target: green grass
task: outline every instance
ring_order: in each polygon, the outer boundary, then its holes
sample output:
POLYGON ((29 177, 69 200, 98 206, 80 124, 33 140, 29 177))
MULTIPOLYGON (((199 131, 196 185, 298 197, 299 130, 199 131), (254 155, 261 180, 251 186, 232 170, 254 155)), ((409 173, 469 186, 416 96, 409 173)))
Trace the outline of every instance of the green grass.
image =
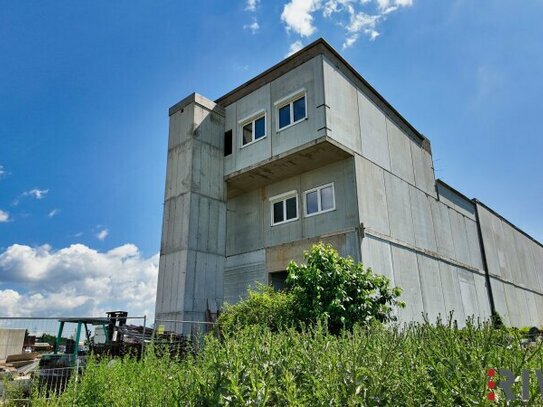
MULTIPOLYGON (((491 405, 486 399, 486 369, 490 367, 508 368, 520 375, 521 368, 543 368, 543 353, 540 346, 526 348, 521 345, 521 335, 505 330, 496 330, 485 324, 477 326, 470 324, 464 329, 456 330, 450 326, 412 325, 403 329, 388 328, 375 324, 368 328, 360 328, 335 336, 320 327, 304 332, 292 330, 271 332, 265 327, 253 326, 235 333, 221 340, 210 336, 200 354, 177 361, 155 356, 151 350, 142 361, 128 358, 112 362, 95 360, 90 362, 80 382, 73 381, 61 397, 47 402, 35 395, 31 405, 123 406, 248 405, 287 405, 292 406, 325 405, 341 406, 358 405, 384 406, 491 405)), ((537 384, 532 380, 532 405, 542 405, 537 384)))

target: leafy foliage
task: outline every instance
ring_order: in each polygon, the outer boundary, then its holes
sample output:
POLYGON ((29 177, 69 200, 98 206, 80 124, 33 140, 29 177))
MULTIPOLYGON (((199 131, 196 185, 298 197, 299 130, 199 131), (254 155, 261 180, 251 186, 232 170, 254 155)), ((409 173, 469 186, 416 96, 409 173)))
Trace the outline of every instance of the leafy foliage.
MULTIPOLYGON (((411 406, 496 405, 486 400, 486 370, 490 367, 510 368, 519 375, 521 369, 541 368, 543 361, 542 345, 523 347, 521 337, 505 329, 495 330, 489 323, 477 324, 470 321, 465 329, 454 329, 451 324, 413 324, 403 328, 375 323, 365 326, 354 326, 352 331, 343 331, 337 336, 319 324, 308 330, 289 329, 273 332, 262 326, 254 326, 226 335, 222 340, 209 336, 204 347, 197 355, 190 354, 180 361, 157 357, 152 350, 141 360, 129 358, 113 362, 95 359, 90 361, 80 382, 73 381, 60 397, 51 396, 49 400, 36 394, 31 406, 172 406, 235 405, 304 406, 308 405, 355 406, 411 406)), ((531 400, 528 405, 542 405, 537 381, 532 379, 530 386, 531 400)), ((503 393, 496 388, 498 400, 503 401, 503 393)), ((520 381, 515 387, 516 394, 520 394, 520 381)), ((510 405, 527 405, 521 401, 510 405)))
POLYGON ((287 269, 288 273, 287 283, 292 287, 292 291, 295 316, 298 320, 311 323, 321 320, 325 321, 332 332, 338 332, 342 329, 352 329, 355 323, 367 324, 373 321, 387 322, 394 321, 393 307, 404 307, 404 303, 398 300, 402 289, 398 287, 391 288, 389 279, 383 276, 374 274, 371 269, 364 269, 363 265, 354 261, 351 257, 342 257, 332 246, 321 243, 313 246, 311 250, 304 253, 306 264, 298 265, 294 261, 290 263, 287 269))
POLYGON ((234 305, 227 305, 221 314, 218 321, 221 331, 226 332, 234 332, 250 325, 257 325, 266 326, 273 331, 291 326, 294 320, 293 313, 293 298, 291 294, 279 291, 274 291, 272 287, 260 284, 253 290, 248 290, 248 298, 234 305))

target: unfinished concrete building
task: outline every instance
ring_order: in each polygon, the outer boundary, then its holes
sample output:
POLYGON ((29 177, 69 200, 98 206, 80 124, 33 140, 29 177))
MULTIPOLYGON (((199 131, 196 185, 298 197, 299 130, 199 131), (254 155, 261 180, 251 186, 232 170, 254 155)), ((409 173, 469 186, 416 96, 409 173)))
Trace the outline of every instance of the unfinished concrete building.
POLYGON ((398 312, 400 321, 420 321, 424 312, 432 320, 451 311, 461 325, 467 316, 487 318, 495 309, 509 326, 530 326, 543 324, 543 246, 479 201, 468 198, 435 177, 430 142, 409 123, 328 44, 320 39, 214 102, 194 93, 171 108, 164 214, 156 308, 156 320, 210 320, 224 302, 234 303, 244 296, 248 287, 258 281, 282 287, 288 260, 302 261, 302 252, 318 241, 327 242, 402 286, 406 308, 398 312))

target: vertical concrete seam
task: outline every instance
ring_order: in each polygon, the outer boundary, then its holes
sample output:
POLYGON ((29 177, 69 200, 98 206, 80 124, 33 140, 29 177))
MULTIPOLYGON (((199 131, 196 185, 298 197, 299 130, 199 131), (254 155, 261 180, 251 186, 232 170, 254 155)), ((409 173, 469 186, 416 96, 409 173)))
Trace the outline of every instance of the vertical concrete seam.
POLYGON ((423 320, 425 314, 428 315, 428 311, 426 310, 425 301, 425 296, 423 288, 423 286, 421 278, 421 268, 422 270, 421 264, 419 260, 422 256, 422 255, 415 252, 417 267, 417 275, 418 277, 419 287, 421 299, 423 311, 423 320))
POLYGON ((356 155, 352 157, 352 167, 354 178, 353 176, 354 182, 354 188, 356 200, 356 209, 357 207, 356 216, 357 224, 355 228, 356 233, 357 237, 358 247, 359 261, 363 263, 362 250, 362 241, 364 237, 362 234, 362 223, 360 217, 360 198, 358 188, 358 179, 356 165, 356 155))

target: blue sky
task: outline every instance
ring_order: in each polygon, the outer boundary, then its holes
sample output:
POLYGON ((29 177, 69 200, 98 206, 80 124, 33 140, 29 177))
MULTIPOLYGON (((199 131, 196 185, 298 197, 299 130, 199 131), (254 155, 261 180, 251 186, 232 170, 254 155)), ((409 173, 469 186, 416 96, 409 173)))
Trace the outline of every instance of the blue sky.
POLYGON ((543 57, 543 0, 510 1, 502 0, 366 0, 198 1, 54 1, 2 1, 0 9, 0 313, 72 312, 90 309, 98 313, 113 305, 108 284, 122 284, 131 294, 117 300, 137 312, 152 312, 162 217, 169 107, 194 90, 213 100, 283 59, 287 53, 323 36, 393 105, 432 142, 436 175, 470 197, 476 197, 537 239, 543 241, 542 133, 543 57))

